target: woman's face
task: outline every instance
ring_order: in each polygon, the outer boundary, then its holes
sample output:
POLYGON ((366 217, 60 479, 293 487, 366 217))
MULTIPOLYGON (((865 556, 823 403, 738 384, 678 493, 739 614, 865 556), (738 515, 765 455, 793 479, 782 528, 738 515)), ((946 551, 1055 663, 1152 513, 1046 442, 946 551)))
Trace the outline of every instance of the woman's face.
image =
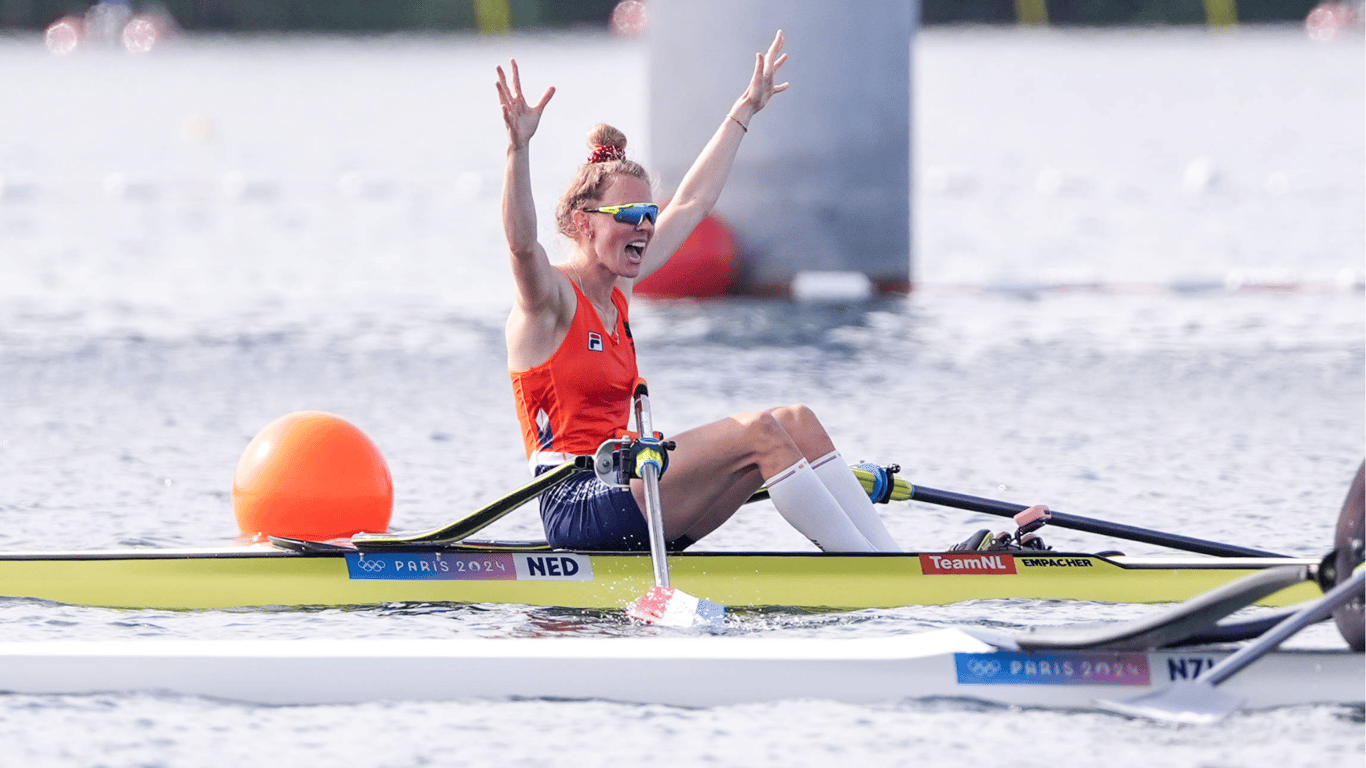
MULTIPOLYGON (((638 276, 645 250, 654 233, 654 224, 643 217, 638 224, 618 221, 609 213, 579 211, 575 216, 583 219, 581 246, 617 276, 631 278, 638 276)), ((601 200, 589 206, 593 208, 652 201, 652 194, 648 184, 634 176, 616 175, 611 178, 604 191, 601 200)))

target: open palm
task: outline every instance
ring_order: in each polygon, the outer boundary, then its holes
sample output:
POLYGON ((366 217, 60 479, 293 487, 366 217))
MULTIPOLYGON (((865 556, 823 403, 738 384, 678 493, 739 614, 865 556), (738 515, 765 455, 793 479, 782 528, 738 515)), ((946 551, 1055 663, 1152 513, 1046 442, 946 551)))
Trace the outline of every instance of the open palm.
POLYGON ((536 132, 543 110, 555 92, 554 86, 547 89, 538 103, 533 106, 528 103, 523 93, 518 66, 515 59, 510 61, 512 75, 510 84, 502 67, 497 67, 498 79, 496 85, 511 145, 516 149, 525 146, 536 132))
POLYGON ((756 53, 756 64, 750 83, 742 99, 752 105, 755 112, 761 110, 772 96, 787 89, 790 83, 785 82, 775 85, 777 70, 786 62, 788 57, 782 50, 785 41, 783 33, 779 30, 766 53, 756 53))

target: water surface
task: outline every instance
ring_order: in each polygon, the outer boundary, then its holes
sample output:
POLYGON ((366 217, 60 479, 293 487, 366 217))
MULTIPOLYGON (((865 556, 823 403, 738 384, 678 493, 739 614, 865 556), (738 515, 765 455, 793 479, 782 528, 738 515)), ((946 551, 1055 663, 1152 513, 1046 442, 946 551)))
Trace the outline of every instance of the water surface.
MULTIPOLYGON (((914 482, 1299 555, 1322 554, 1363 445, 1363 77, 1361 40, 1314 45, 1294 28, 1211 35, 1193 31, 1099 32, 925 31, 916 51, 916 277, 924 288, 909 298, 850 305, 763 302, 637 303, 632 318, 660 429, 671 432, 739 410, 803 401, 820 413, 848 459, 900 463, 914 482)), ((503 138, 491 86, 493 65, 516 54, 530 80, 561 86, 536 147, 534 181, 544 214, 579 155, 582 130, 604 119, 645 140, 644 99, 602 103, 589 74, 616 71, 627 95, 644 88, 639 45, 600 37, 521 36, 492 41, 462 36, 365 40, 188 39, 144 59, 95 54, 51 59, 34 40, 0 43, 0 101, 9 108, 0 164, 0 548, 187 546, 232 538, 231 475, 242 448, 270 420, 297 409, 333 410, 366 429, 389 460, 396 484, 395 528, 433 527, 525 480, 501 337, 510 291, 497 216, 503 138)), ((1357 765, 1364 752, 1361 709, 1326 707, 1240 715, 1214 728, 1173 728, 1100 715, 918 701, 863 708, 813 700, 702 709, 538 701, 274 708, 133 694, 90 697, 0 697, 4 760, 19 765, 225 765, 338 761, 377 766, 610 761, 765 765, 1010 763, 1144 765, 1357 765)), ((166 612, 93 609, 0 598, 0 627, 6 639, 628 635, 654 632, 610 614, 512 606, 399 605, 347 610, 166 612)), ((1004 629, 1141 615, 1154 607, 1007 600, 838 614, 767 611, 735 616, 725 634, 859 637, 985 622, 1004 629)), ((909 547, 940 547, 999 521, 919 504, 888 507, 888 529, 909 547)), ((698 548, 719 550, 809 548, 768 505, 754 505, 698 548)), ((1117 543, 1057 529, 1046 537, 1057 548, 1106 549, 1117 543)), ((540 523, 528 509, 498 523, 497 535, 535 537, 540 523)), ((1334 644, 1333 632, 1319 628, 1298 643, 1334 644)), ((792 80, 799 83, 800 41, 792 41, 792 80)))

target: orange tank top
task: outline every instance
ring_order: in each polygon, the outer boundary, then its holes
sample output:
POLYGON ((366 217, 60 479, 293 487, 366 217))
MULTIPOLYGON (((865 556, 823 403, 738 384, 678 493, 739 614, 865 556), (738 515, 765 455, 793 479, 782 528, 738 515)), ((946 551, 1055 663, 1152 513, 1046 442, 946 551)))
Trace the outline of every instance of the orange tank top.
POLYGON ((572 279, 577 300, 575 314, 568 334, 548 361, 525 371, 510 371, 517 412, 528 456, 537 451, 553 451, 579 455, 592 454, 603 441, 619 436, 628 425, 633 384, 638 376, 634 343, 629 328, 627 299, 619 288, 613 288, 612 300, 617 309, 617 326, 608 332, 591 303, 572 279))

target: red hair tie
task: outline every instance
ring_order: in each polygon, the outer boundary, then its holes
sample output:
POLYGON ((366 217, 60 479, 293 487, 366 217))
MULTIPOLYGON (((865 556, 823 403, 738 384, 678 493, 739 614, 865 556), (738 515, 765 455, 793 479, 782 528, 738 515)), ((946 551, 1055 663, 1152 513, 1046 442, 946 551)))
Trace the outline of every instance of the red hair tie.
POLYGON ((623 149, 617 146, 601 144, 593 144, 591 153, 588 159, 588 163, 596 163, 620 160, 625 159, 625 154, 623 149))

